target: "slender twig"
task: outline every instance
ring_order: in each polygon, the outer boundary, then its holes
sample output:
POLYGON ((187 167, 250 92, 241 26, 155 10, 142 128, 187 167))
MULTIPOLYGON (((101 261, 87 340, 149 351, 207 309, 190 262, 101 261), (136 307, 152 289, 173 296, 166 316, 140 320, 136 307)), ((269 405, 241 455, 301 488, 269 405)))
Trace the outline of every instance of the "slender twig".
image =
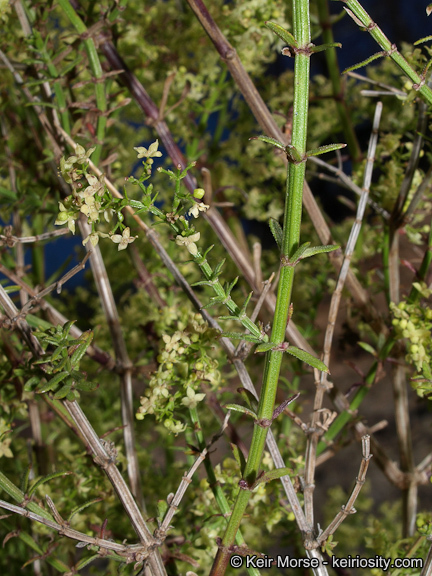
POLYGON ((418 204, 427 190, 431 186, 432 172, 432 167, 430 167, 424 178, 418 187, 411 200, 403 216, 405 221, 409 221, 412 215, 418 204))
MULTIPOLYGON (((378 136, 378 130, 382 109, 382 104, 378 103, 376 108, 368 152, 364 177, 362 193, 359 203, 355 222, 352 227, 346 248, 343 263, 339 275, 336 287, 332 295, 323 349, 323 362, 329 366, 334 330, 343 289, 354 250, 360 231, 369 192, 372 176, 373 165, 378 136)), ((329 388, 326 373, 321 373, 320 379, 316 384, 316 389, 314 403, 314 411, 311 424, 311 432, 308 438, 305 463, 305 487, 304 491, 305 501, 305 513, 309 523, 313 524, 313 500, 316 450, 319 439, 324 430, 319 426, 324 395, 329 388)))
POLYGON ((64 522, 60 523, 56 522, 24 508, 14 505, 0 499, 0 508, 4 509, 37 522, 57 531, 61 535, 91 545, 96 546, 102 550, 111 550, 124 557, 126 563, 135 562, 142 562, 148 555, 147 548, 141 544, 130 545, 120 544, 112 541, 90 536, 71 528, 64 522))
POLYGON ((424 136, 427 126, 428 115, 427 114, 427 104, 420 100, 419 105, 418 117, 416 129, 409 160, 405 172, 404 178, 400 187, 399 193, 393 208, 392 217, 395 227, 400 225, 403 211, 410 191, 414 176, 418 166, 420 158, 420 153, 422 149, 424 136))
POLYGON ((429 549, 428 554, 422 569, 420 576, 431 576, 432 574, 432 544, 429 549))
POLYGON ((403 490, 403 536, 412 536, 415 530, 415 525, 417 510, 417 486, 414 461, 408 398, 405 369, 404 365, 396 364, 393 371, 393 391, 395 406, 395 418, 400 458, 400 467, 402 472, 406 473, 407 477, 411 479, 407 488, 403 490))
POLYGON ((49 238, 60 236, 67 234, 69 231, 67 228, 63 229, 59 229, 37 235, 25 237, 21 237, 12 235, 12 226, 4 227, 5 234, 0 235, 0 246, 5 245, 9 247, 15 246, 16 244, 33 243, 45 240, 49 238))
POLYGON ((18 319, 23 319, 31 311, 34 306, 38 304, 40 299, 51 293, 55 289, 59 294, 63 285, 71 278, 85 267, 86 262, 90 256, 91 252, 84 257, 83 261, 68 272, 58 281, 52 284, 43 290, 35 294, 22 308, 17 316, 3 321, 4 326, 8 327, 17 322, 18 319))
MULTIPOLYGON (((311 157, 310 160, 313 163, 335 174, 337 177, 346 188, 352 191, 360 197, 362 194, 362 188, 354 183, 352 179, 343 171, 318 157, 311 157)), ((368 196, 367 204, 370 206, 386 220, 390 219, 390 214, 383 208, 368 196)))
POLYGON ((228 411, 222 426, 218 433, 213 436, 208 444, 201 452, 188 472, 184 475, 180 484, 175 494, 168 502, 169 506, 162 523, 157 532, 157 534, 164 537, 170 526, 172 520, 191 481, 193 476, 200 465, 208 455, 210 447, 223 435, 226 428, 227 428, 230 415, 230 411, 228 411))
POLYGON ((370 460, 372 456, 370 452, 370 440, 369 436, 364 436, 362 439, 362 459, 358 476, 357 476, 355 485, 349 498, 344 506, 342 506, 340 511, 326 529, 317 537, 317 541, 320 545, 324 543, 330 535, 334 534, 340 525, 350 514, 354 514, 356 511, 354 507, 355 502, 364 484, 370 460))
MULTIPOLYGON (((118 311, 99 245, 93 246, 87 242, 86 249, 92 253, 90 261, 94 279, 102 306, 110 331, 120 376, 121 409, 123 432, 127 462, 128 475, 131 485, 132 492, 138 501, 141 508, 145 511, 140 472, 135 444, 134 417, 132 387, 132 363, 129 357, 120 322, 118 311)), ((84 218, 80 218, 79 223, 83 238, 91 234, 91 228, 84 218)))
POLYGON ((151 298, 159 307, 163 308, 166 304, 155 284, 153 282, 151 275, 148 270, 143 261, 135 244, 131 244, 129 248, 131 257, 137 271, 139 279, 137 283, 144 288, 151 298))
POLYGON ((406 98, 407 94, 403 91, 392 86, 381 82, 376 81, 372 79, 357 73, 357 72, 350 71, 346 74, 351 77, 362 81, 385 89, 387 93, 389 92, 396 96, 403 97, 401 98, 406 98))

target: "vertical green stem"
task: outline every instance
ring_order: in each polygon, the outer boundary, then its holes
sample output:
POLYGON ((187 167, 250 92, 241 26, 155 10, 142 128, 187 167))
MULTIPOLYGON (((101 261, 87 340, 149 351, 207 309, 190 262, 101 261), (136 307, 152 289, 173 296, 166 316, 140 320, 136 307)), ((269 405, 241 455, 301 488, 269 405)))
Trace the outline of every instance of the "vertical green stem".
MULTIPOLYGON (((103 71, 94 41, 91 37, 85 37, 83 41, 87 54, 91 70, 95 78, 99 80, 95 82, 95 92, 96 104, 100 114, 97 121, 97 129, 96 134, 97 142, 96 149, 92 156, 92 161, 97 165, 101 155, 101 145, 105 136, 107 117, 104 113, 107 111, 107 103, 104 84, 100 80, 103 77, 103 71)), ((70 21, 80 35, 86 35, 88 32, 87 27, 78 15, 68 0, 59 0, 59 4, 70 21)))
MULTIPOLYGON (((281 254, 281 264, 287 263, 288 258, 299 245, 302 213, 302 198, 305 170, 305 162, 309 90, 310 52, 309 50, 310 38, 309 0, 293 0, 294 34, 298 46, 295 50, 293 121, 292 142, 303 161, 297 163, 289 163, 288 170, 284 224, 284 235, 281 254)), ((230 556, 230 551, 250 497, 251 492, 248 488, 257 478, 267 435, 267 427, 255 423, 252 441, 244 475, 247 486, 241 487, 226 531, 212 567, 211 576, 222 576, 225 572, 230 556)), ((257 422, 272 418, 283 352, 274 350, 267 353, 262 388, 258 410, 257 422)), ((271 337, 271 341, 277 345, 284 341, 294 276, 294 266, 282 265, 278 290, 275 314, 271 337)))

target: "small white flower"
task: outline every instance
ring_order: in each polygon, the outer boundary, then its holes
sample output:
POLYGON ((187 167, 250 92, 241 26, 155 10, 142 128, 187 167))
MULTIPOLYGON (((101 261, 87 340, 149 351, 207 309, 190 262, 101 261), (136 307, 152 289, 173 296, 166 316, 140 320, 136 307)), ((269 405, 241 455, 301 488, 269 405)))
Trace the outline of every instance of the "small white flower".
POLYGON ((104 238, 108 237, 110 235, 100 232, 96 232, 92 233, 83 240, 82 244, 85 246, 89 240, 94 247, 98 244, 99 240, 99 237, 104 238))
POLYGON ((101 206, 99 202, 96 202, 93 196, 89 196, 85 198, 85 204, 81 206, 80 211, 85 214, 90 222, 95 222, 99 217, 99 210, 101 206))
POLYGON ((198 218, 200 212, 206 212, 210 207, 211 206, 201 203, 195 203, 188 211, 187 215, 189 216, 193 216, 194 218, 198 218))
POLYGON ((158 150, 158 140, 155 141, 155 142, 150 145, 148 149, 144 147, 134 147, 134 150, 138 153, 137 157, 139 158, 137 159, 146 158, 161 157, 162 153, 158 150))
POLYGON ((182 404, 188 408, 192 409, 196 408, 197 404, 203 400, 206 394, 202 393, 195 393, 195 392, 192 387, 188 387, 186 391, 187 396, 182 398, 182 404))
POLYGON ((187 237, 184 237, 178 234, 175 240, 177 245, 184 245, 187 249, 191 255, 196 256, 198 252, 198 248, 195 243, 199 240, 200 236, 199 232, 187 237))
POLYGON ((122 236, 118 234, 111 236, 111 240, 115 243, 119 244, 118 251, 123 250, 127 248, 128 244, 133 242, 137 237, 138 236, 132 237, 130 237, 130 228, 128 227, 123 230, 122 236))
POLYGON ((78 196, 84 199, 85 198, 93 196, 101 191, 103 192, 104 186, 104 174, 98 179, 95 175, 86 174, 85 176, 89 184, 83 191, 78 192, 78 196))

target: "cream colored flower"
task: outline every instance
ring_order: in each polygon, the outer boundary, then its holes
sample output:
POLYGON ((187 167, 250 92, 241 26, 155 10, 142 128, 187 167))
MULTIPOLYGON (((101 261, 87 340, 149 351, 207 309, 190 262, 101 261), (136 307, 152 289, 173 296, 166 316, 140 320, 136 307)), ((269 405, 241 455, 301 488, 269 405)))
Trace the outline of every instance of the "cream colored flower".
POLYGON ((198 393, 198 394, 194 391, 192 387, 188 387, 186 391, 187 396, 182 398, 182 404, 186 407, 191 409, 196 408, 197 404, 203 400, 206 394, 202 393, 198 393))
POLYGON ((148 149, 144 147, 134 147, 134 150, 138 153, 137 157, 139 158, 137 159, 146 158, 161 157, 162 153, 158 150, 158 140, 155 141, 155 142, 150 145, 148 149))
POLYGON ((109 235, 105 233, 99 232, 93 232, 83 240, 82 244, 85 246, 89 240, 94 247, 98 244, 99 240, 99 237, 104 238, 108 237, 109 235))
POLYGON ((206 212, 210 207, 210 206, 203 203, 199 203, 197 202, 189 209, 187 215, 189 216, 193 216, 194 218, 198 218, 200 212, 206 212))
POLYGON ((97 193, 103 192, 104 186, 104 175, 101 175, 99 179, 95 175, 86 174, 85 176, 89 185, 88 187, 78 193, 78 197, 79 195, 82 199, 93 196, 97 193))
POLYGON ((191 255, 196 256, 198 252, 198 248, 195 243, 200 239, 200 233, 198 232, 190 236, 184 237, 178 234, 175 240, 177 245, 184 245, 187 249, 191 255))
POLYGON ((118 234, 111 236, 111 240, 115 243, 119 244, 118 251, 123 250, 127 248, 128 244, 133 242, 137 237, 138 236, 132 237, 130 237, 130 228, 128 227, 123 230, 122 236, 118 234))
POLYGON ((99 217, 99 210, 101 206, 99 202, 96 202, 93 196, 89 196, 85 198, 85 204, 81 206, 80 211, 85 214, 90 222, 95 222, 99 217))

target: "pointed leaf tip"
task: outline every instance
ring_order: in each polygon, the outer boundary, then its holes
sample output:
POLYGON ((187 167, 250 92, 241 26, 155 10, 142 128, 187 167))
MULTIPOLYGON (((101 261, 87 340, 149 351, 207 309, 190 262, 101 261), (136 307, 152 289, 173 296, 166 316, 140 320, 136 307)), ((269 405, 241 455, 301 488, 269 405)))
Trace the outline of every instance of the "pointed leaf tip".
POLYGON ((275 23, 267 21, 265 24, 267 28, 268 28, 278 36, 285 42, 290 46, 298 47, 298 42, 290 32, 286 30, 281 26, 275 23))

